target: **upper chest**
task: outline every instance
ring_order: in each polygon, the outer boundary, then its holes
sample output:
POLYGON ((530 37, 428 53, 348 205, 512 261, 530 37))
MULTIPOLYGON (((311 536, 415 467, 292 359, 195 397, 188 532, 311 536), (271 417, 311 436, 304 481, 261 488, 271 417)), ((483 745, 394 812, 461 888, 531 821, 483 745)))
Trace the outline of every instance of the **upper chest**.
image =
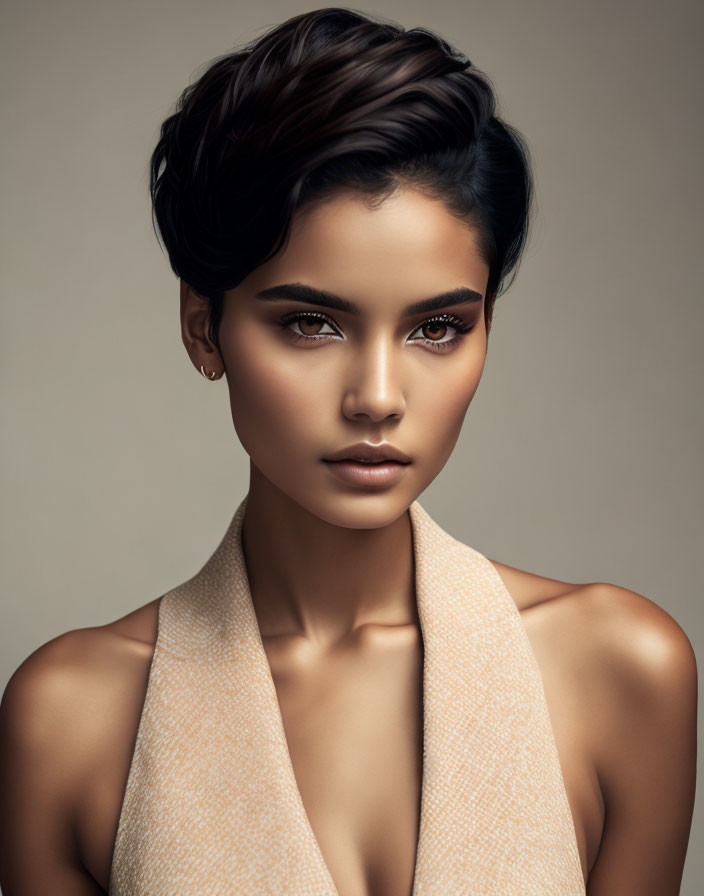
POLYGON ((340 896, 393 896, 412 893, 420 813, 423 734, 422 697, 423 647, 419 629, 414 625, 402 626, 363 626, 334 651, 314 659, 275 638, 265 642, 298 791, 310 824, 340 896))
MULTIPOLYGON (((298 793, 317 842, 340 896, 385 896, 411 892, 417 844, 421 792, 423 643, 416 625, 383 630, 376 626, 360 630, 355 642, 323 659, 305 655, 305 651, 267 639, 265 647, 275 687, 298 793)), ((111 734, 103 761, 89 775, 76 813, 83 863, 107 891, 112 853, 136 732, 145 696, 149 664, 145 655, 140 663, 134 661, 123 699, 115 714, 120 721, 111 734)), ((583 731, 573 677, 560 674, 560 657, 553 650, 537 615, 525 626, 541 671, 583 868, 589 867, 590 855, 599 846, 599 804, 583 731)))
MULTIPOLYGON (((273 643, 266 646, 298 788, 309 820, 341 896, 387 896, 411 892, 416 858, 422 778, 423 722, 422 700, 423 644, 419 627, 410 626, 390 632, 369 628, 361 643, 316 664, 293 662, 273 643)), ((603 805, 586 735, 589 719, 580 711, 579 680, 566 672, 566 651, 555 649, 555 617, 533 613, 524 620, 528 638, 538 663, 575 830, 584 880, 598 851, 603 825, 603 805)))

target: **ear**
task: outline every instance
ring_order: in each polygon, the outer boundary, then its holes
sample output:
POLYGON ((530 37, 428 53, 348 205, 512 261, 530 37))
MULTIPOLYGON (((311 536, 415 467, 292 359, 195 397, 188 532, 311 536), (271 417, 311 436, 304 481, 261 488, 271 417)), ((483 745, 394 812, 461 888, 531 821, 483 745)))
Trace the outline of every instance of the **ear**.
POLYGON ((181 278, 180 283, 180 311, 182 340, 192 362, 197 370, 201 372, 201 365, 205 369, 207 378, 217 379, 224 373, 224 365, 219 350, 208 337, 209 311, 208 301, 181 278))

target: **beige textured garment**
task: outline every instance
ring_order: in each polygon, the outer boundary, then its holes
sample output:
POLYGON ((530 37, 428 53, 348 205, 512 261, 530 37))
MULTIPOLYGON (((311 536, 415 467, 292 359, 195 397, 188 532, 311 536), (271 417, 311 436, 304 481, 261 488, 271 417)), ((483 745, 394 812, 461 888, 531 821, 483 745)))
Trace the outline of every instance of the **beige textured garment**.
MULTIPOLYGON (((193 578, 165 594, 160 603, 158 636, 117 831, 109 889, 111 896, 334 896, 336 890, 304 808, 294 775, 276 691, 251 599, 241 542, 245 495, 216 551, 193 578)), ((413 896, 585 896, 576 837, 539 669, 518 610, 489 559, 453 538, 415 501, 411 506, 416 595, 424 647, 423 689, 424 739, 420 823, 413 896)))

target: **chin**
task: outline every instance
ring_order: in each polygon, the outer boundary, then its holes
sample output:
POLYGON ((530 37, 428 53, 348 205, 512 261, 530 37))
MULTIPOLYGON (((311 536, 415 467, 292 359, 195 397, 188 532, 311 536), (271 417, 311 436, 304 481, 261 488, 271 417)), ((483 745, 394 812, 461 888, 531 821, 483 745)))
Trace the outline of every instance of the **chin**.
POLYGON ((367 490, 361 489, 354 490, 350 489, 336 494, 329 490, 319 490, 314 500, 307 496, 305 501, 298 502, 307 510, 328 524, 345 528, 360 529, 369 529, 382 528, 392 523, 405 513, 415 498, 406 489, 392 488, 386 489, 367 490))

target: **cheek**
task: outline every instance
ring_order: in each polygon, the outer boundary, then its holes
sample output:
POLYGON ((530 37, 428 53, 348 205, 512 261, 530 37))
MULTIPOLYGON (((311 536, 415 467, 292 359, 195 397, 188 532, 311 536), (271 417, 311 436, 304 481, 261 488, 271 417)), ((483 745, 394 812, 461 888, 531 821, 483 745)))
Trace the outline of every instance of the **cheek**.
POLYGON ((452 452, 459 436, 469 407, 478 387, 483 371, 485 358, 483 352, 478 352, 463 360, 459 360, 453 370, 448 364, 442 371, 442 376, 419 378, 414 397, 414 415, 417 421, 421 421, 425 435, 428 457, 434 465, 444 465, 452 452))
POLYGON ((293 364, 284 353, 273 351, 260 343, 243 339, 231 344, 227 353, 228 382, 232 417, 235 429, 242 445, 253 459, 271 452, 280 459, 282 445, 288 451, 295 451, 295 446, 309 429, 306 423, 312 419, 321 400, 315 389, 309 388, 300 365, 293 364), (258 349, 251 348, 258 344, 258 349))

